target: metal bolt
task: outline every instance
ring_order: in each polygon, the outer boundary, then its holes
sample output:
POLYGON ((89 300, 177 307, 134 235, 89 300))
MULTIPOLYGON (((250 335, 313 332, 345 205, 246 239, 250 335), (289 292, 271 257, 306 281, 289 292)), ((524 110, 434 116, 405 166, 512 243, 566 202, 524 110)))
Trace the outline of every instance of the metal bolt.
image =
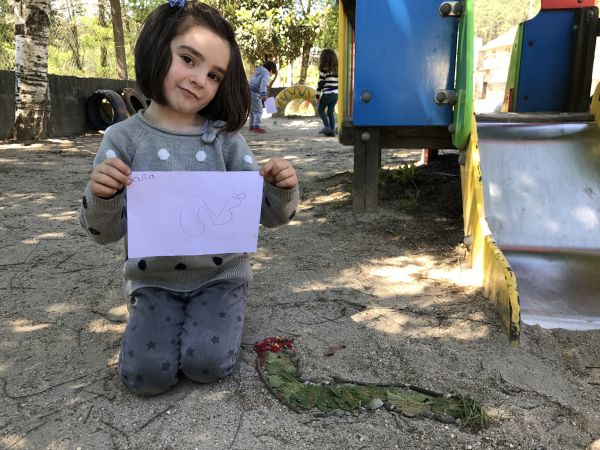
POLYGON ((361 140, 364 142, 368 142, 371 138, 371 136, 369 132, 366 131, 361 134, 361 140))
POLYGON ((446 2, 444 3, 442 3, 439 8, 439 11, 442 16, 446 16, 452 12, 452 6, 450 3, 446 2))
POLYGON ((444 102, 447 98, 446 92, 444 91, 437 91, 435 94, 435 102, 439 104, 444 102))
POLYGON ((450 133, 454 133, 456 128, 456 125, 453 123, 448 126, 448 130, 450 133))
POLYGON ((447 100, 446 100, 448 104, 453 105, 456 103, 457 99, 457 95, 456 91, 452 90, 447 92, 447 100))
POLYGON ((362 101, 365 103, 369 103, 372 99, 372 94, 370 91, 366 90, 365 92, 364 90, 360 97, 361 101, 362 101))
POLYGON ((448 104, 452 106, 456 103, 457 99, 457 95, 456 91, 452 90, 438 90, 435 94, 434 99, 437 104, 448 104))

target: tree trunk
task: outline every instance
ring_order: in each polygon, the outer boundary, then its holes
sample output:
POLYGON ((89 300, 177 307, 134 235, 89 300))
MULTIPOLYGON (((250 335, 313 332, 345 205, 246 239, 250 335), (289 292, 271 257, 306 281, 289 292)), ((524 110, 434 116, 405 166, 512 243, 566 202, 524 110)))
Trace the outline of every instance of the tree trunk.
MULTIPOLYGON (((107 26, 106 11, 105 0, 98 0, 98 17, 99 25, 103 28, 107 26)), ((106 45, 105 46, 103 41, 100 48, 100 65, 104 68, 108 66, 108 53, 106 45)))
MULTIPOLYGON (((302 49, 301 63, 300 74, 298 84, 302 85, 306 84, 307 72, 310 60, 310 52, 312 48, 312 42, 304 42, 302 49)), ((310 16, 312 3, 311 0, 307 0, 306 5, 304 5, 304 1, 300 0, 300 5, 303 12, 303 16, 306 17, 310 16)))
POLYGON ((307 70, 309 65, 310 59, 310 52, 312 48, 312 43, 305 43, 303 47, 302 53, 300 73, 300 78, 298 84, 302 85, 306 83, 307 74, 307 70))
POLYGON ((122 21, 120 0, 110 0, 114 40, 118 77, 120 79, 128 79, 125 49, 123 26, 122 21))
POLYGON ((78 29, 76 23, 72 23, 70 26, 70 35, 71 39, 69 40, 68 45, 71 50, 72 54, 72 61, 75 66, 79 71, 83 71, 83 62, 81 56, 78 34, 78 29))
POLYGON ((81 55, 80 44, 78 35, 77 16, 74 6, 71 0, 67 0, 66 5, 69 21, 69 38, 67 44, 71 50, 72 56, 72 61, 75 66, 79 71, 83 71, 83 63, 81 55))
POLYGON ((48 75, 48 45, 50 20, 49 16, 51 4, 51 0, 15 0, 14 6, 15 16, 15 34, 16 56, 15 79, 15 119, 13 135, 17 140, 24 141, 40 140, 49 137, 51 133, 50 118, 50 105, 48 75))

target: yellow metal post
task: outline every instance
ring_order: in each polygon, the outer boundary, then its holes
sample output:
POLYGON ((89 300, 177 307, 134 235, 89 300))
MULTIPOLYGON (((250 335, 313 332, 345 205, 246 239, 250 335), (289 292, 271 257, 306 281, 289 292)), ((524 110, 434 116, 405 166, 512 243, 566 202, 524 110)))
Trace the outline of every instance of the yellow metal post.
POLYGON ((594 115, 595 123, 600 126, 600 84, 599 82, 595 89, 594 93, 591 100, 590 110, 593 115, 594 115))
POLYGON ((337 104, 338 114, 338 121, 337 126, 341 131, 341 123, 344 119, 346 111, 345 110, 345 105, 347 96, 348 70, 347 44, 348 42, 348 19, 344 11, 343 4, 340 0, 339 4, 338 25, 338 90, 341 95, 337 104))
POLYGON ((516 278, 510 265, 492 237, 485 215, 483 186, 481 176, 480 157, 475 116, 473 118, 470 139, 467 146, 465 164, 461 166, 461 179, 465 236, 470 240, 472 265, 484 290, 486 296, 493 300, 510 339, 513 344, 518 344, 520 333, 520 309, 516 278))

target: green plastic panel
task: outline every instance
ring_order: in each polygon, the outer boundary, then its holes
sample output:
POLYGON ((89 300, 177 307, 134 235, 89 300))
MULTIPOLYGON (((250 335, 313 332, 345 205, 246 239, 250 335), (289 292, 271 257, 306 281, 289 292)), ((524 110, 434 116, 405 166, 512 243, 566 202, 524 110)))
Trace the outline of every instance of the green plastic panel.
POLYGON ((454 126, 454 130, 452 138, 453 144, 457 149, 464 149, 470 136, 473 111, 474 107, 473 90, 474 48, 474 0, 463 0, 464 9, 459 22, 456 84, 457 100, 453 114, 454 126))
POLYGON ((524 23, 519 23, 512 50, 508 74, 502 111, 505 112, 510 112, 514 111, 514 106, 515 104, 514 99, 518 98, 518 79, 520 71, 521 54, 524 23))

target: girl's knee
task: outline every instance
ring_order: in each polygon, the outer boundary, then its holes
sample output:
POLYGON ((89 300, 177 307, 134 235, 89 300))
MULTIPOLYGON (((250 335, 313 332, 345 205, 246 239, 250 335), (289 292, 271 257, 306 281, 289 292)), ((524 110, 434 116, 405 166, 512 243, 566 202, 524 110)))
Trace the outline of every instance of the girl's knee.
POLYGON ((235 364, 236 360, 232 355, 227 354, 222 356, 224 357, 215 356, 208 358, 182 358, 180 367, 183 373, 189 378, 200 383, 210 383, 230 375, 235 364))
POLYGON ((178 369, 176 365, 173 367, 166 367, 164 363, 162 367, 154 367, 151 365, 143 367, 133 367, 120 365, 117 372, 124 385, 132 392, 138 395, 156 395, 165 391, 170 387, 177 383, 177 373, 178 369))

